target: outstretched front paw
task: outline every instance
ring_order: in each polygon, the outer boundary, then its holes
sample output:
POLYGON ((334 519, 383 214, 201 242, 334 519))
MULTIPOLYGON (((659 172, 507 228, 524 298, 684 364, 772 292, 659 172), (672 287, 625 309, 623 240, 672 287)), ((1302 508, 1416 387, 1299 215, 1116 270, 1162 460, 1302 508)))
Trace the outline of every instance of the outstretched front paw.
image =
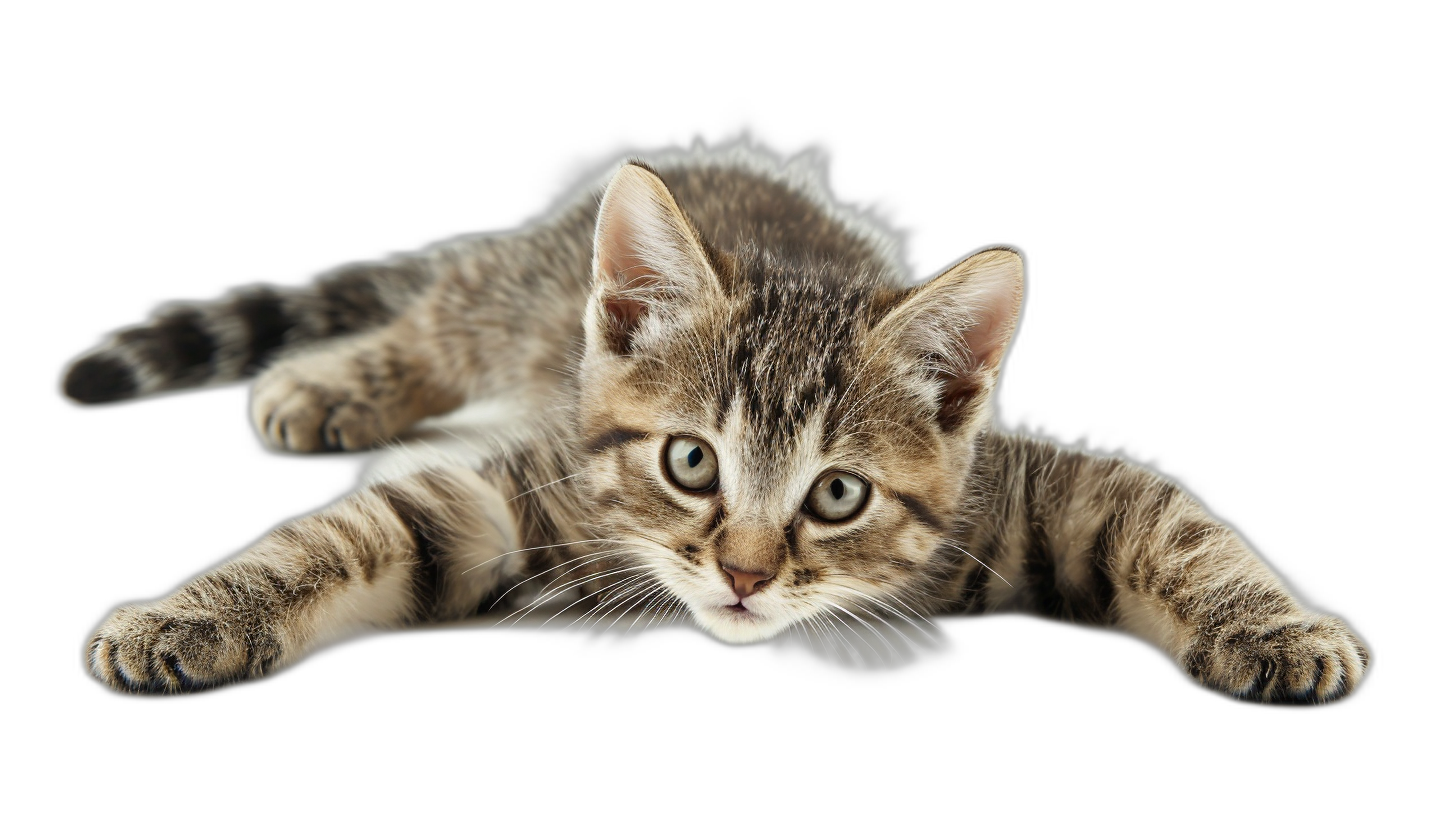
POLYGON ((1243 698, 1269 702, 1319 703, 1337 699, 1349 693, 1360 681, 1369 665, 1369 652, 1339 619, 1327 616, 1310 616, 1296 620, 1272 622, 1262 628, 1245 628, 1218 633, 1210 639, 1189 649, 1182 660, 1191 674, 1206 684, 1243 698))
POLYGON ((336 371, 310 370, 320 367, 306 360, 284 361, 265 372, 254 386, 252 400, 252 417, 255 426, 266 442, 278 448, 301 452, 356 450, 367 449, 388 437, 379 411, 361 384, 349 382, 336 371))
POLYGON ((92 674, 116 690, 140 693, 172 693, 200 690, 265 672, 280 654, 276 642, 264 633, 248 631, 248 627, 220 619, 205 612, 169 612, 159 607, 124 607, 113 613, 88 643, 87 659, 92 674))

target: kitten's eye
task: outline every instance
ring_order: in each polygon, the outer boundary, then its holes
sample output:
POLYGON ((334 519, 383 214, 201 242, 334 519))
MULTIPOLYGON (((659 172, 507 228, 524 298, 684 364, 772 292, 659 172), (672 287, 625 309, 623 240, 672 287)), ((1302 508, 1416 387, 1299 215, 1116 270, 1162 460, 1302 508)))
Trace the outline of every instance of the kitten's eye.
POLYGON ((863 505, 868 495, 868 484, 860 478, 845 472, 840 471, 829 473, 821 477, 812 488, 806 500, 806 506, 815 515, 827 521, 841 521, 855 514, 863 505))
POLYGON ((718 468, 715 454, 707 443, 694 437, 679 436, 670 438, 665 452, 666 468, 669 475, 679 486, 691 491, 705 490, 713 485, 716 479, 718 468))

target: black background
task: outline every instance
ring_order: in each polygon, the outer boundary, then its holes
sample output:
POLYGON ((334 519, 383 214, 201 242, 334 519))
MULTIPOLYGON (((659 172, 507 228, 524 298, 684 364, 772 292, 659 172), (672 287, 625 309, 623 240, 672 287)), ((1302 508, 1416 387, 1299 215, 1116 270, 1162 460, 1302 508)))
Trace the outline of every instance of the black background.
POLYGON ((288 745, 304 730, 322 739, 409 740, 418 747, 469 730, 471 750, 581 743, 609 756, 616 744, 734 749, 873 738, 875 745, 1015 745, 1061 753, 1128 737, 1168 737, 1182 750, 1238 766, 1280 745, 1314 753, 1338 737, 1373 732, 1399 690, 1398 620, 1372 561, 1381 525, 1365 461, 1380 444, 1367 426, 1372 342, 1361 321, 1371 291, 1347 281, 1380 273, 1346 251, 1375 206, 1352 187, 1369 169, 1354 138, 1341 136, 1338 99, 1307 96, 1297 104, 1261 87, 1188 76, 1175 95, 1129 92, 1119 83, 1012 91, 989 78, 946 80, 936 70, 852 83, 806 71, 790 82, 716 79, 685 90, 585 72, 552 77, 525 66, 464 66, 426 80, 347 60, 314 70, 268 71, 261 63, 158 48, 95 62, 96 71, 59 104, 54 182, 35 212, 59 231, 32 276, 46 296, 22 353, 37 367, 21 401, 44 421, 41 481, 12 495, 55 504, 35 551, 62 571, 31 570, 40 590, 51 582, 65 606, 32 627, 45 659, 34 673, 72 717, 57 733, 84 757, 106 752, 92 737, 206 727, 216 750, 288 745), (910 228, 913 263, 926 275, 991 242, 1019 246, 1028 258, 1028 300, 998 398, 1004 423, 1158 465, 1244 534, 1314 604, 1346 616, 1372 643, 1378 662, 1359 697, 1325 711, 1269 711, 1201 693, 1150 647, 1095 632, 1006 618, 951 625, 954 655, 890 676, 849 676, 762 648, 727 648, 692 634, 661 634, 625 645, 502 631, 391 637, 334 649, 269 682, 202 698, 157 702, 111 697, 84 677, 79 655, 87 634, 113 604, 160 595, 278 523, 349 490, 353 463, 268 457, 249 433, 242 388, 86 412, 55 397, 55 377, 67 359, 167 298, 203 299, 252 280, 296 283, 337 264, 406 250, 465 232, 511 227, 545 207, 579 170, 624 150, 736 137, 745 131, 782 153, 823 146, 835 192, 910 228), (1329 149, 1346 157, 1340 173, 1329 173, 1329 149))

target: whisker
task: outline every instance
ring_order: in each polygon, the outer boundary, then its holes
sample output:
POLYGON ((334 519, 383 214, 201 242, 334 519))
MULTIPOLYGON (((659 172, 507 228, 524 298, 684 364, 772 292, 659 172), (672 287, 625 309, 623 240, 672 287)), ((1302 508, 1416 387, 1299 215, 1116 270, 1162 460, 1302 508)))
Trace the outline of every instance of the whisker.
MULTIPOLYGON (((651 612, 651 616, 646 623, 644 630, 652 628, 652 624, 658 621, 658 612, 660 612, 677 599, 666 587, 662 587, 662 595, 655 601, 645 606, 644 613, 651 612)), ((627 627, 629 632, 637 624, 634 620, 631 627, 627 627)), ((638 621, 641 621, 642 616, 638 615, 638 621)))
POLYGON ((682 602, 670 591, 652 607, 651 617, 646 625, 647 629, 654 625, 666 625, 665 620, 670 610, 674 616, 681 607, 682 602))
MULTIPOLYGON (((498 597, 487 610, 492 609, 511 592, 517 588, 548 573, 584 559, 591 559, 567 571, 563 576, 582 566, 617 554, 615 553, 590 553, 570 559, 525 578, 513 585, 498 597)), ((541 589, 542 594, 549 590, 554 580, 541 589)))
POLYGON ((638 576, 634 581, 616 593, 598 598, 597 603, 568 625, 573 626, 589 617, 595 618, 589 630, 606 615, 639 594, 639 590, 650 591, 655 580, 650 574, 646 576, 638 576))
MULTIPOLYGON (((878 631, 848 610, 830 601, 825 601, 831 606, 858 622, 863 627, 868 629, 883 641, 887 647, 894 649, 884 637, 878 631)), ((863 640, 873 650, 873 646, 859 634, 857 629, 851 628, 852 631, 863 640)))
POLYGON ((821 643, 826 647, 831 649, 836 656, 839 652, 837 644, 830 640, 827 631, 824 630, 821 623, 816 620, 816 616, 812 616, 800 620, 804 625, 804 631, 808 634, 812 633, 815 641, 821 643))
POLYGON ((638 624, 651 605, 656 603, 667 590, 659 585, 649 594, 644 598, 638 606, 638 614, 628 626, 629 633, 638 624))
POLYGON ((795 621, 794 625, 802 638, 812 646, 818 647, 822 648, 821 643, 822 638, 810 625, 807 619, 800 619, 795 621))
POLYGON ((833 585, 838 589, 850 592, 873 603, 878 604, 887 611, 895 615, 904 620, 927 637, 931 635, 911 619, 881 600, 842 584, 834 583, 833 585))
POLYGON ((583 540, 515 549, 505 552, 464 570, 460 574, 464 574, 494 561, 512 554, 537 550, 569 546, 576 544, 592 543, 596 542, 625 544, 625 542, 615 539, 583 539, 583 540))
POLYGON ((616 574, 629 570, 643 569, 639 567, 633 567, 614 570, 601 571, 572 582, 548 594, 544 592, 525 606, 502 619, 496 625, 503 623, 513 617, 528 613, 562 594, 587 583, 594 579, 616 574))
POLYGON ((842 633, 848 631, 855 634, 858 639, 873 650, 873 646, 869 643, 842 619, 836 613, 825 617, 825 624, 837 635, 848 651, 849 659, 856 663, 863 663, 867 662, 862 651, 842 633))
POLYGON ((801 640, 813 648, 814 644, 810 639, 808 629, 803 624, 801 619, 796 619, 791 623, 788 631, 792 637, 801 640))
MULTIPOLYGON (((907 645, 903 653, 907 660, 912 659, 916 653, 917 648, 925 654, 932 654, 936 652, 932 648, 941 638, 921 628, 913 621, 884 603, 879 603, 885 610, 899 615, 918 632, 925 637, 927 641, 918 641, 902 628, 882 618, 872 609, 855 602, 851 602, 860 611, 884 624, 884 628, 877 628, 878 633, 884 637, 885 628, 892 633, 899 642, 907 645)), ((934 630, 939 633, 939 628, 934 630)))
MULTIPOLYGON (((543 627, 572 607, 605 591, 628 581, 638 580, 638 576, 629 576, 591 593, 586 593, 576 600, 559 610, 540 625, 543 627)), ((645 569, 648 567, 630 567, 620 571, 635 571, 645 569)))
POLYGON ((821 609, 819 616, 823 616, 823 620, 820 624, 828 624, 826 631, 833 632, 834 636, 839 638, 840 643, 844 644, 844 648, 852 657, 855 653, 855 644, 849 643, 849 638, 844 637, 844 632, 840 631, 844 622, 839 620, 839 616, 835 615, 833 609, 821 609))
POLYGON ((582 475, 583 471, 569 475, 541 485, 516 495, 507 500, 509 502, 522 497, 554 485, 582 475))
POLYGON ((1010 587, 1015 588, 1012 584, 987 564, 971 553, 960 547, 953 542, 947 539, 940 539, 943 543, 969 557, 998 577, 1010 587))
POLYGON ((559 582, 576 579, 567 577, 573 573, 592 564, 603 561, 609 561, 619 558, 621 554, 614 552, 592 553, 591 557, 587 557, 578 564, 565 571, 553 578, 542 587, 541 592, 551 591, 559 582))
MULTIPOLYGON (((892 592, 884 589, 885 596, 899 603, 904 609, 933 628, 935 623, 921 611, 897 596, 892 592)), ((832 578, 842 578, 854 581, 861 581, 858 577, 849 573, 827 571, 822 574, 828 584, 835 587, 850 589, 844 582, 828 580, 832 578)), ((919 590, 912 586, 899 587, 902 591, 911 592, 925 599, 927 603, 934 605, 940 603, 941 599, 919 590)))
MULTIPOLYGON (((660 587, 655 578, 649 578, 649 585, 639 590, 628 599, 632 603, 627 603, 622 612, 607 626, 609 630, 613 627, 636 606, 640 606, 644 601, 642 596, 654 597, 656 593, 661 591, 660 587)), ((600 622, 600 618, 593 622, 589 629, 594 629, 596 624, 600 622)), ((611 610, 601 615, 603 619, 611 610)))

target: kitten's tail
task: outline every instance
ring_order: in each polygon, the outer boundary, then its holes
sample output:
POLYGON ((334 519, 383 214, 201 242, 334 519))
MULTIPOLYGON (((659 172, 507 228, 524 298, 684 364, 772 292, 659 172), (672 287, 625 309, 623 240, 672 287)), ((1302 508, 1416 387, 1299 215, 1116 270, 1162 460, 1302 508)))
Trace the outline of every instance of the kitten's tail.
POLYGON ((127 399, 162 391, 235 380, 254 374, 282 350, 379 326, 391 319, 428 286, 434 276, 422 260, 403 258, 380 263, 348 266, 321 276, 302 288, 280 288, 258 285, 235 290, 218 300, 199 303, 172 303, 159 308, 147 323, 119 330, 71 365, 62 383, 65 394, 80 403, 102 403, 127 399))

